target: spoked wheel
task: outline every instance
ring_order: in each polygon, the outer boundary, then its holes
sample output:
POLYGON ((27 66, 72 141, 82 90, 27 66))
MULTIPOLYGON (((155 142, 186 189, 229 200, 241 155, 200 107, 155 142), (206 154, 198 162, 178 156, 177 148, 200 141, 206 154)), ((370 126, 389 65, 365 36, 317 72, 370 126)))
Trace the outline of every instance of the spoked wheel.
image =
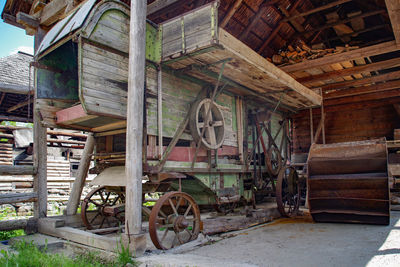
POLYGON ((190 124, 189 122, 190 130, 193 138, 197 143, 200 139, 202 144, 207 148, 210 149, 218 149, 223 143, 224 139, 225 127, 224 129, 225 124, 223 114, 221 110, 214 104, 209 112, 212 100, 208 98, 203 99, 203 100, 195 102, 192 106, 190 112, 190 124))
POLYGON ((277 176, 282 168, 283 163, 281 154, 279 150, 275 147, 273 146, 268 152, 268 156, 266 159, 266 163, 269 171, 273 176, 277 176))
POLYGON ((182 192, 169 192, 160 198, 156 203, 151 212, 149 220, 149 231, 151 239, 155 246, 159 249, 166 250, 185 243, 197 239, 200 229, 200 211, 198 206, 191 196, 182 192))
POLYGON ((115 227, 120 225, 124 223, 124 210, 125 194, 124 188, 120 188, 114 189, 103 186, 93 190, 87 195, 83 201, 81 211, 81 216, 83 221, 88 230, 115 227), (89 211, 95 211, 94 216, 89 216, 89 211))
POLYGON ((301 188, 299 178, 296 170, 292 167, 287 166, 281 169, 279 173, 276 188, 276 198, 278 209, 280 213, 283 217, 291 217, 297 215, 299 209, 301 198, 300 200, 301 188))

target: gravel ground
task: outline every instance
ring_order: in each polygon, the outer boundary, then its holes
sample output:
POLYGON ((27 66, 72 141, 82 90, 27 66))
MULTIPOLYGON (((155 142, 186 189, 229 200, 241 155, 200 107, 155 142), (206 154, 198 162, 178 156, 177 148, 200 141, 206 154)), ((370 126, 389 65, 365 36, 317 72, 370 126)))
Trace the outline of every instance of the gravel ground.
POLYGON ((244 230, 230 233, 217 237, 212 238, 216 241, 211 244, 198 246, 206 243, 207 239, 199 240, 192 245, 187 244, 186 248, 170 252, 143 256, 137 259, 142 262, 142 266, 272 266, 400 266, 400 212, 391 212, 391 224, 387 226, 381 226, 350 224, 322 224, 313 223, 308 216, 295 219, 281 219, 274 222, 244 230))

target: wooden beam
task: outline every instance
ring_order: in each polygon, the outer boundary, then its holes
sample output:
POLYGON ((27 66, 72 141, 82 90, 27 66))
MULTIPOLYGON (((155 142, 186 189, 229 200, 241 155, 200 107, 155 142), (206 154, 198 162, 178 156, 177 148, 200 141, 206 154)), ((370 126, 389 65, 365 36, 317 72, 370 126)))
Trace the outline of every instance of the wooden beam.
POLYGON ((27 105, 29 105, 33 103, 33 99, 28 99, 28 100, 21 102, 7 109, 7 113, 10 113, 16 110, 26 106, 27 105))
MULTIPOLYGON (((315 44, 314 42, 316 38, 310 42, 308 42, 314 45, 324 44, 323 43, 331 41, 349 37, 353 37, 360 34, 384 28, 389 26, 389 24, 388 24, 384 23, 386 24, 377 25, 353 32, 348 34, 338 35, 328 38, 324 39, 324 42, 322 42, 315 44)), ((323 31, 319 31, 320 34, 323 31)))
POLYGON ((295 64, 282 67, 281 68, 283 71, 288 72, 304 71, 305 70, 315 68, 319 68, 324 66, 351 60, 378 55, 395 51, 399 50, 400 48, 394 41, 387 42, 371 46, 357 49, 337 54, 316 59, 312 60, 307 60, 300 63, 295 64))
POLYGON ((251 49, 235 38, 230 34, 224 30, 220 28, 219 34, 219 38, 220 44, 224 46, 228 50, 233 53, 239 58, 258 68, 271 77, 280 80, 281 83, 287 86, 295 91, 310 101, 315 105, 320 105, 322 97, 303 85, 297 82, 289 75, 281 70, 251 49))
POLYGON ((29 202, 33 202, 37 201, 38 197, 37 198, 37 193, 33 192, 35 193, 12 193, 0 194, 0 205, 7 204, 20 203, 29 202))
POLYGON ((0 101, 0 107, 1 105, 2 104, 6 94, 7 93, 1 92, 0 101))
POLYGON ((84 149, 82 154, 77 173, 76 178, 73 184, 72 188, 67 205, 66 212, 67 215, 75 215, 77 211, 78 206, 79 206, 83 188, 85 184, 91 160, 95 142, 94 138, 93 133, 90 133, 87 138, 84 149))
POLYGON ((317 143, 320 136, 323 128, 325 124, 325 113, 320 113, 322 114, 319 124, 317 128, 317 130, 313 139, 314 143, 317 143))
POLYGON ((393 31, 394 37, 395 35, 395 40, 397 44, 400 44, 400 2, 397 0, 385 0, 386 5, 391 23, 393 31))
POLYGON ((47 142, 51 143, 55 143, 70 144, 78 144, 83 145, 86 143, 82 141, 72 140, 67 140, 51 138, 49 138, 48 137, 47 142))
POLYGON ((142 232, 142 175, 143 135, 144 91, 145 73, 146 27, 147 1, 141 0, 136 1, 131 1, 130 10, 129 52, 128 89, 127 98, 128 96, 127 117, 126 154, 125 170, 127 179, 126 182, 126 197, 125 220, 125 242, 128 242, 130 251, 140 254, 144 252, 145 246, 145 238, 142 232), (144 246, 137 247, 137 241, 140 237, 144 238, 144 246))
POLYGON ((34 119, 25 117, 17 116, 10 116, 0 115, 0 121, 10 121, 21 122, 25 122, 30 123, 34 121, 32 120, 34 119))
POLYGON ((72 0, 53 0, 50 2, 45 6, 38 12, 34 14, 34 16, 40 18, 40 25, 49 26, 61 19, 66 10, 67 6, 71 5, 70 4, 70 1, 74 1, 72 0))
POLYGON ((350 22, 353 20, 361 19, 363 18, 372 16, 380 14, 386 13, 386 10, 384 9, 379 9, 381 10, 377 10, 361 14, 360 15, 344 19, 334 22, 325 24, 297 34, 293 35, 293 38, 297 38, 306 34, 312 33, 314 32, 323 30, 331 28, 335 26, 350 22))
POLYGON ((0 82, 0 92, 8 93, 21 94, 26 95, 30 93, 31 94, 33 94, 33 90, 29 91, 29 86, 24 85, 20 85, 10 84, 0 82))
POLYGON ((373 85, 358 87, 350 89, 343 90, 336 92, 325 94, 324 99, 332 99, 345 97, 354 96, 371 93, 377 92, 381 92, 400 88, 400 80, 395 80, 397 81, 391 81, 377 84, 373 85))
POLYGON ((400 94, 400 89, 394 89, 383 92, 375 92, 362 94, 332 99, 328 99, 324 102, 325 106, 329 106, 342 105, 351 103, 362 102, 379 100, 391 98, 397 98, 400 94))
POLYGON ((231 6, 227 12, 227 13, 222 21, 219 26, 222 28, 224 28, 227 24, 234 14, 238 9, 242 3, 243 0, 236 0, 231 6))
POLYGON ((24 26, 26 31, 27 35, 34 35, 36 31, 39 26, 39 19, 37 19, 37 18, 22 12, 18 12, 16 16, 16 22, 24 26))
MULTIPOLYGON (((278 24, 270 34, 263 44, 258 50, 257 48, 258 53, 262 53, 267 47, 269 44, 275 37, 278 33, 280 29, 286 22, 280 21, 278 24)), ((296 9, 299 4, 303 2, 304 1, 298 0, 290 7, 290 8, 288 12, 290 14, 296 9)))
POLYGON ((65 136, 81 138, 86 139, 88 135, 86 134, 71 132, 60 131, 54 130, 47 130, 47 134, 50 135, 65 136))
POLYGON ((372 83, 381 82, 399 79, 400 75, 400 71, 396 71, 388 73, 374 76, 369 76, 365 78, 340 82, 327 84, 327 85, 313 87, 316 88, 321 88, 323 92, 329 91, 332 90, 337 90, 344 89, 350 87, 359 86, 372 83))
MULTIPOLYGON (((42 120, 41 114, 35 104, 34 105, 33 112, 34 125, 33 126, 33 165, 36 171, 34 178, 34 187, 33 191, 37 193, 38 201, 34 203, 34 218, 42 218, 47 216, 47 199, 48 195, 47 188, 47 128, 43 126, 41 122, 42 120)), ((34 39, 34 50, 37 51, 40 43, 43 39, 45 34, 44 30, 39 27, 34 39)), ((36 104, 37 102, 37 91, 35 91, 34 98, 36 104)), ((57 1, 53 1, 52 3, 57 1)))
POLYGON ((155 0, 155 1, 148 5, 147 8, 147 16, 148 16, 169 6, 179 1, 180 0, 155 0))
POLYGON ((338 0, 340 1, 335 1, 333 2, 319 7, 294 15, 282 20, 282 22, 287 22, 294 19, 307 16, 333 7, 346 3, 351 1, 353 0, 338 0))
POLYGON ((35 173, 34 168, 33 166, 25 165, 6 166, 4 166, 0 165, 0 175, 34 175, 35 173))
POLYGON ((378 62, 370 64, 362 65, 346 69, 337 70, 310 76, 296 79, 298 82, 307 84, 322 81, 333 79, 341 77, 346 76, 362 73, 386 69, 400 66, 400 58, 395 58, 387 60, 378 62))

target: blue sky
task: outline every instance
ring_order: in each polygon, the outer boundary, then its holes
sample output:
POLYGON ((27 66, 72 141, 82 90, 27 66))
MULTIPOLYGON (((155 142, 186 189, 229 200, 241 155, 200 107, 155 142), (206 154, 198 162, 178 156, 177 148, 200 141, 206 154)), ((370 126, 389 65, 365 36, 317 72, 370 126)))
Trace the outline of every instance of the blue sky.
MULTIPOLYGON (((25 30, 19 28, 8 24, 4 23, 2 19, 0 19, 0 57, 4 57, 16 52, 19 50, 26 52, 32 53, 33 49, 33 36, 29 36, 25 34, 25 30)), ((6 0, 0 0, 0 14, 1 14, 5 5, 6 0)))

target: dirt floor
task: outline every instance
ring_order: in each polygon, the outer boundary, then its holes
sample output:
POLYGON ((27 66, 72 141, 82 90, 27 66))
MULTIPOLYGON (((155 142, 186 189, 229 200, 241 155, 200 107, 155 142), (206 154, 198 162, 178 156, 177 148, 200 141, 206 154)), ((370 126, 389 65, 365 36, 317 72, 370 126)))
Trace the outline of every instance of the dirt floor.
POLYGON ((387 226, 382 226, 351 224, 316 224, 307 216, 295 219, 282 219, 266 224, 240 231, 228 233, 218 237, 212 237, 213 242, 204 237, 178 250, 157 254, 153 253, 139 258, 143 266, 286 266, 400 266, 400 211, 391 212, 391 224, 387 226), (208 242, 212 244, 203 245, 208 242))

